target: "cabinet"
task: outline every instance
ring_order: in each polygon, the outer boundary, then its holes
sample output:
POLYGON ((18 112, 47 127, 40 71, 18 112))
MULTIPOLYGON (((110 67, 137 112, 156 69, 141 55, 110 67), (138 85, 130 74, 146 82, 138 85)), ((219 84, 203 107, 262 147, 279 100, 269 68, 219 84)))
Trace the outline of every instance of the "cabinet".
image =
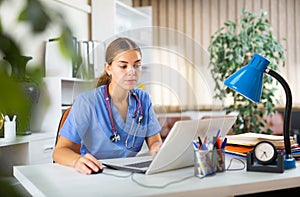
POLYGON ((2 138, 0 140, 0 176, 11 176, 12 172, 13 166, 18 165, 38 164, 43 163, 52 163, 52 154, 54 146, 55 140, 55 134, 45 133, 34 133, 27 136, 17 136, 15 140, 9 140, 2 138))
POLYGON ((72 78, 50 77, 45 77, 43 80, 43 86, 41 89, 40 98, 33 111, 31 123, 31 127, 32 132, 39 132, 54 133, 56 134, 60 119, 64 110, 71 106, 75 99, 80 93, 84 91, 92 88, 96 86, 96 81, 92 80, 84 80, 72 78))
POLYGON ((28 150, 29 156, 28 155, 29 160, 28 163, 30 164, 34 164, 51 163, 52 161, 52 154, 55 144, 55 137, 46 137, 42 139, 32 140, 29 144, 28 150))

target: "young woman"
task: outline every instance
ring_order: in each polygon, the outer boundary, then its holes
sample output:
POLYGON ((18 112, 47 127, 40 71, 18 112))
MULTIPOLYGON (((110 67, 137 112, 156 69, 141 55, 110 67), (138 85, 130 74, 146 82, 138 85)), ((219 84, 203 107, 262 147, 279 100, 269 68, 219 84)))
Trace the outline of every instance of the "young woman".
POLYGON ((67 118, 63 126, 60 131, 60 135, 53 153, 53 160, 63 165, 72 166, 81 173, 88 174, 95 172, 102 171, 103 167, 97 159, 102 159, 135 156, 140 151, 145 139, 152 156, 156 154, 162 143, 160 132, 161 128, 153 109, 149 94, 139 89, 135 88, 141 74, 142 68, 142 56, 140 48, 131 40, 127 38, 118 38, 111 42, 106 51, 106 56, 105 71, 100 78, 98 82, 97 88, 83 93, 77 97, 67 118), (77 150, 80 145, 80 151, 77 150))

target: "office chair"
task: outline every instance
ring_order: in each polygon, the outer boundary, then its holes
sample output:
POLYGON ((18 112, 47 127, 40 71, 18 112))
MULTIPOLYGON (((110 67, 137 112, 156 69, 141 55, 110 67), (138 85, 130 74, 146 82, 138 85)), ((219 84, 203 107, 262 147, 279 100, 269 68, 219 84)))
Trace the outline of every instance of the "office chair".
MULTIPOLYGON (((71 107, 70 107, 66 109, 63 113, 60 120, 58 127, 56 136, 55 145, 55 147, 60 136, 59 134, 60 130, 62 127, 71 109, 71 107)), ((76 153, 80 153, 80 149, 81 145, 79 143, 77 147, 76 145, 76 149, 75 151, 76 153)))
POLYGON ((174 125, 176 121, 183 120, 191 120, 191 117, 189 116, 179 116, 181 115, 175 116, 169 116, 168 115, 164 116, 158 117, 158 120, 162 128, 160 132, 161 137, 163 141, 165 140, 171 129, 174 125))

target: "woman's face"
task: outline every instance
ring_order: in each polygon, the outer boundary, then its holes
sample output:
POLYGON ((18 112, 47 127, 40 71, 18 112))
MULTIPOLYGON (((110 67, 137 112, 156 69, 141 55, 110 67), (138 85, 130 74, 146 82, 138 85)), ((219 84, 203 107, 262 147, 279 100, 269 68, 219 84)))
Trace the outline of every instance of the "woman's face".
POLYGON ((126 90, 130 90, 137 86, 136 85, 139 79, 142 70, 141 59, 141 55, 139 51, 134 50, 130 50, 124 52, 120 54, 113 60, 112 64, 107 66, 106 70, 111 76, 111 81, 112 85, 121 87, 122 88, 126 90))

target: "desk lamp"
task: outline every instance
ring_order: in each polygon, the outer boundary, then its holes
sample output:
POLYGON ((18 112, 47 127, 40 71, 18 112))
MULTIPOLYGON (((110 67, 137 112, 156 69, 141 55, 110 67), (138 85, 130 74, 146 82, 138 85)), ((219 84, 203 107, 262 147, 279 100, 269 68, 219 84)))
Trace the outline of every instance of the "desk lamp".
POLYGON ((290 139, 289 130, 290 124, 290 120, 292 104, 292 95, 289 86, 285 80, 277 73, 273 70, 267 67, 270 62, 266 59, 258 54, 254 54, 249 64, 243 67, 227 78, 224 82, 224 84, 233 90, 239 93, 248 99, 256 103, 260 101, 262 91, 263 79, 263 73, 266 73, 278 80, 283 87, 285 91, 286 97, 286 103, 284 117, 284 129, 283 133, 284 137, 285 152, 284 163, 284 169, 290 169, 296 167, 296 163, 295 158, 292 157, 290 139))

